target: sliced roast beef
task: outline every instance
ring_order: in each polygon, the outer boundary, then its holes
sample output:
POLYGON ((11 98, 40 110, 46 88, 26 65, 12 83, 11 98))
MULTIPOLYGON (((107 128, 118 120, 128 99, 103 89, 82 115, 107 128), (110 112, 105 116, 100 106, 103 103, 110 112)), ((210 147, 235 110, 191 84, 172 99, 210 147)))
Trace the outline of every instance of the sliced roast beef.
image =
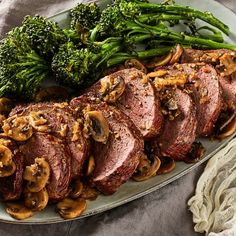
POLYGON ((219 81, 222 88, 223 94, 224 105, 227 106, 224 108, 228 110, 235 111, 236 109, 236 79, 224 78, 220 78, 220 80, 219 81))
POLYGON ((197 78, 194 85, 195 90, 194 91, 195 100, 197 108, 197 121, 198 119, 197 134, 200 135, 207 136, 211 134, 213 130, 215 122, 216 122, 220 114, 222 106, 222 92, 221 87, 219 82, 219 78, 216 71, 213 67, 209 65, 205 65, 198 70, 196 74, 197 78))
POLYGON ((49 183, 47 184, 47 188, 50 200, 58 200, 62 199, 66 196, 68 192, 68 188, 71 177, 71 171, 70 154, 68 149, 66 145, 59 139, 54 136, 49 134, 42 133, 36 132, 30 139, 26 141, 27 142, 19 147, 24 156, 24 165, 27 166, 35 163, 35 158, 40 157, 44 157, 49 164, 51 170, 49 183))
MULTIPOLYGON (((215 69, 210 65, 203 63, 191 63, 187 64, 175 64, 174 66, 162 67, 169 72, 165 77, 172 76, 176 76, 177 80, 180 74, 186 75, 187 89, 190 94, 191 94, 196 106, 198 124, 197 127, 197 135, 202 136, 206 136, 211 134, 213 130, 214 125, 220 114, 222 106, 222 90, 219 81, 219 77, 215 69)), ((186 86, 182 89, 186 90, 186 86)))
POLYGON ((163 118, 160 107, 160 103, 158 97, 156 96, 155 89, 150 81, 146 79, 144 73, 134 68, 130 69, 126 69, 118 71, 103 78, 85 92, 91 96, 99 96, 99 92, 101 88, 101 81, 110 78, 116 78, 121 77, 125 82, 125 89, 123 93, 114 105, 117 107, 131 119, 135 125, 140 131, 145 139, 149 139, 156 136, 160 132, 163 122, 163 118))
POLYGON ((182 55, 181 61, 185 63, 188 62, 188 63, 195 62, 203 62, 208 63, 213 65, 222 78, 219 79, 222 89, 223 99, 224 103, 224 107, 225 109, 234 110, 236 109, 236 98, 235 100, 236 94, 236 61, 235 63, 236 57, 236 51, 229 50, 225 49, 211 50, 202 50, 188 49, 184 49, 184 53, 182 55))
POLYGON ((17 116, 28 115, 32 112, 34 112, 43 118, 47 120, 47 122, 45 125, 49 127, 49 130, 46 131, 61 139, 65 139, 69 147, 72 158, 72 176, 73 178, 81 176, 83 165, 88 153, 88 141, 83 137, 81 125, 75 116, 70 108, 67 103, 38 103, 36 104, 32 104, 24 106, 18 106, 11 111, 10 116, 17 115, 17 116))
POLYGON ((125 182, 131 177, 139 163, 139 159, 143 152, 144 146, 142 138, 139 130, 135 127, 133 123, 126 115, 116 108, 108 105, 102 102, 97 104, 91 102, 85 96, 81 96, 83 97, 76 98, 71 101, 71 106, 77 109, 87 105, 88 103, 91 110, 97 110, 102 111, 103 115, 107 120, 109 124, 110 133, 107 141, 105 144, 96 142, 93 143, 92 147, 92 151, 94 155, 95 161, 95 168, 93 176, 93 180, 98 189, 105 194, 111 194, 117 191, 118 187, 125 182))
POLYGON ((12 200, 16 200, 20 198, 22 192, 23 178, 23 169, 24 171, 23 165, 24 167, 23 160, 23 156, 18 149, 18 148, 15 143, 11 140, 10 140, 5 137, 1 136, 0 139, 0 143, 7 147, 12 151, 13 155, 13 159, 12 159, 16 166, 16 169, 13 175, 6 177, 0 178, 0 199, 6 201, 12 200))
POLYGON ((197 125, 196 112, 195 107, 191 98, 188 94, 179 89, 175 89, 173 94, 173 98, 177 103, 179 115, 172 120, 166 119, 165 122, 163 131, 161 135, 151 143, 154 148, 159 147, 161 156, 168 156, 173 158, 176 160, 182 160, 185 156, 190 150, 193 143, 196 137, 196 129, 197 125))
POLYGON ((216 122, 220 114, 222 107, 222 90, 219 81, 219 77, 216 71, 212 66, 207 64, 203 65, 199 64, 182 64, 183 68, 185 72, 189 75, 189 82, 193 82, 193 86, 190 87, 193 92, 193 98, 196 105, 197 111, 197 118, 198 122, 197 129, 197 135, 202 136, 207 136, 211 134, 213 130, 215 122, 216 122))

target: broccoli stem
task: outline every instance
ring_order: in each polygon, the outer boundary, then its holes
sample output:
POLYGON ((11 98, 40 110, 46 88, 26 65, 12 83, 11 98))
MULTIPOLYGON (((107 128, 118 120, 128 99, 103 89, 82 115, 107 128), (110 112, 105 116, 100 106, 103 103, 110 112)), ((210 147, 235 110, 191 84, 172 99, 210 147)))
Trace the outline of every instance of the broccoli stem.
POLYGON ((95 26, 94 29, 93 28, 90 32, 90 37, 89 37, 91 42, 94 42, 96 40, 97 36, 98 33, 100 29, 99 24, 95 26))
POLYGON ((145 35, 145 37, 140 36, 140 34, 136 39, 135 35, 131 36, 134 38, 132 40, 136 43, 141 43, 145 38, 145 40, 150 39, 166 39, 167 41, 171 41, 172 39, 173 44, 178 43, 184 44, 187 45, 195 45, 201 47, 208 47, 214 49, 218 49, 223 48, 232 50, 236 50, 236 45, 232 45, 218 42, 208 39, 197 37, 190 36, 183 33, 184 32, 178 33, 168 29, 167 27, 165 28, 157 26, 141 25, 141 26, 145 27, 147 31, 145 35))
POLYGON ((172 14, 174 13, 167 13, 157 14, 153 13, 151 14, 142 14, 137 17, 137 20, 141 22, 142 23, 148 23, 162 21, 171 21, 188 20, 192 20, 192 18, 187 16, 172 14))
MULTIPOLYGON (((194 37, 186 35, 184 35, 184 38, 182 42, 184 44, 201 46, 208 46, 209 48, 216 49, 220 49, 224 48, 225 49, 236 50, 236 45, 232 45, 223 43, 221 43, 211 40, 202 38, 194 37)), ((181 41, 178 42, 181 43, 181 41)))
POLYGON ((109 60, 109 58, 115 54, 115 53, 120 51, 121 50, 121 46, 120 45, 116 45, 118 46, 112 47, 107 48, 107 50, 101 54, 97 56, 99 57, 97 58, 102 58, 98 64, 97 63, 96 68, 100 67, 102 64, 108 60, 109 60))
POLYGON ((134 58, 141 59, 145 59, 157 56, 161 56, 164 55, 172 50, 173 47, 163 47, 161 48, 157 48, 146 50, 134 52, 133 54, 123 53, 118 53, 116 54, 107 61, 107 67, 109 67, 117 65, 122 63, 126 60, 132 59, 134 58))
MULTIPOLYGON (((179 20, 183 20, 188 21, 191 23, 192 18, 190 16, 189 18, 185 16, 176 15, 165 13, 161 14, 143 14, 137 17, 137 20, 141 23, 158 23, 161 21, 169 21, 172 26, 173 22, 179 23, 179 20)), ((224 41, 223 37, 220 31, 217 30, 208 26, 204 26, 197 29, 196 27, 195 32, 191 32, 195 35, 197 33, 200 37, 213 40, 213 41, 222 42, 224 41), (201 34, 200 31, 203 30, 209 31, 214 34, 201 34)), ((189 24, 187 23, 186 23, 187 25, 189 24)))
POLYGON ((144 59, 157 56, 161 56, 169 52, 174 48, 169 46, 168 47, 156 48, 151 49, 147 50, 139 51, 136 53, 138 58, 143 59, 144 59))
POLYGON ((219 29, 227 35, 229 34, 229 27, 221 21, 215 17, 214 17, 212 13, 208 12, 202 12, 198 10, 196 10, 188 6, 174 5, 155 4, 149 3, 140 2, 138 5, 142 10, 150 10, 153 12, 157 12, 166 13, 166 12, 175 14, 188 17, 197 18, 202 20, 214 26, 219 29))

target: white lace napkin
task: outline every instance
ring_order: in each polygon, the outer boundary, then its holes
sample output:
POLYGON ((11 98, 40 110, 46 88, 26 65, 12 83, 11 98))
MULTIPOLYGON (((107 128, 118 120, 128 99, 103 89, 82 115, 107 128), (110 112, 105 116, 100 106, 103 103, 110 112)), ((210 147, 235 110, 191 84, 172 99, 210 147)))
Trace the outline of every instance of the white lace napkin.
POLYGON ((188 202, 190 210, 193 214, 193 222, 196 224, 194 228, 196 232, 204 233, 205 232, 207 236, 236 236, 236 137, 229 144, 210 159, 203 173, 199 179, 196 187, 195 194, 188 202))

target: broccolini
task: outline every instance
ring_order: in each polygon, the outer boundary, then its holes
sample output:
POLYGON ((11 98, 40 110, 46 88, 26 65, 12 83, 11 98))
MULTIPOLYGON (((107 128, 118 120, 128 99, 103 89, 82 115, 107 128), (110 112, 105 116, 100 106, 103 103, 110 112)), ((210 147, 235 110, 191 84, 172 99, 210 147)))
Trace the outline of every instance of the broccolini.
POLYGON ((1 41, 0 46, 0 96, 11 96, 21 98, 31 99, 41 84, 43 80, 47 78, 50 72, 50 66, 47 61, 35 52, 30 46, 29 39, 22 33, 21 28, 16 28, 7 34, 7 38, 1 41))

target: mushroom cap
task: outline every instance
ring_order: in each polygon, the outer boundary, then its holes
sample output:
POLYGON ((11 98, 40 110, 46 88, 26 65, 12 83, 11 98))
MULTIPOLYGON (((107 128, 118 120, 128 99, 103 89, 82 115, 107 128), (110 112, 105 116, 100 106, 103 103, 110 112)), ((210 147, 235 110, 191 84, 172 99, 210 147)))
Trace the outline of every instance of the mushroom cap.
POLYGON ((15 203, 11 202, 6 204, 7 206, 6 210, 9 215, 18 220, 23 220, 32 216, 33 216, 34 212, 30 209, 26 207, 22 204, 18 203, 15 203))
POLYGON ((57 209, 62 218, 67 219, 72 219, 77 217, 81 215, 86 208, 86 200, 85 200, 81 198, 74 200, 73 200, 69 198, 66 198, 57 204, 57 209))
POLYGON ((39 111, 35 112, 33 111, 29 113, 29 121, 33 128, 39 132, 48 132, 50 130, 48 125, 47 122, 49 122, 45 119, 42 111, 39 111))
POLYGON ((143 63, 138 60, 133 58, 133 59, 126 60, 125 63, 125 68, 135 68, 141 71, 145 74, 147 73, 147 70, 143 63))
POLYGON ((115 103, 121 96, 124 93, 125 89, 126 86, 125 81, 121 76, 115 76, 117 77, 111 76, 106 76, 100 80, 101 87, 99 91, 99 93, 102 97, 105 102, 111 103, 115 103))
POLYGON ((106 119, 101 111, 87 111, 85 115, 85 125, 89 127, 89 130, 94 140, 98 142, 106 143, 107 140, 109 136, 109 125, 107 119, 106 119))
POLYGON ((42 190, 46 185, 49 179, 50 175, 50 167, 47 161, 42 157, 41 158, 37 158, 35 159, 35 163, 30 166, 26 166, 23 177, 25 180, 30 181, 27 183, 27 187, 30 192, 38 192, 42 190))
POLYGON ((221 74, 222 77, 223 75, 223 77, 231 75, 236 72, 236 63, 234 59, 234 55, 231 55, 226 53, 218 59, 220 59, 220 64, 224 66, 224 70, 221 74))
POLYGON ((9 148, 4 145, 0 144, 0 166, 2 165, 6 165, 11 162, 13 156, 12 152, 9 148))
POLYGON ((159 57, 157 57, 151 60, 151 62, 147 63, 146 66, 148 68, 153 68, 166 65, 171 61, 173 54, 174 53, 170 52, 169 53, 163 56, 159 57))
POLYGON ((0 168, 0 177, 7 177, 13 175, 16 170, 16 166, 14 162, 13 161, 9 161, 11 162, 7 163, 7 165, 2 165, 0 168))
POLYGON ((140 157, 140 162, 135 173, 131 178, 138 182, 146 180, 152 177, 153 176, 155 176, 157 172, 160 167, 161 163, 160 159, 155 155, 153 155, 153 160, 151 164, 150 160, 147 157, 146 155, 142 155, 141 159, 140 157))
POLYGON ((178 62, 184 50, 182 46, 179 44, 177 44, 177 45, 173 51, 173 54, 171 60, 169 62, 170 65, 174 64, 178 62))
POLYGON ((98 197, 99 193, 94 187, 90 186, 90 184, 85 184, 83 188, 82 194, 80 196, 81 198, 90 200, 94 200, 98 197))
POLYGON ((49 198, 46 188, 43 188, 41 191, 37 192, 30 192, 27 190, 25 191, 24 196, 24 202, 25 206, 33 211, 40 211, 44 209, 47 205, 49 198))
POLYGON ((217 138, 221 140, 227 137, 228 137, 234 133, 235 133, 236 129, 236 118, 235 116, 229 124, 227 124, 227 125, 224 129, 217 137, 217 138))

